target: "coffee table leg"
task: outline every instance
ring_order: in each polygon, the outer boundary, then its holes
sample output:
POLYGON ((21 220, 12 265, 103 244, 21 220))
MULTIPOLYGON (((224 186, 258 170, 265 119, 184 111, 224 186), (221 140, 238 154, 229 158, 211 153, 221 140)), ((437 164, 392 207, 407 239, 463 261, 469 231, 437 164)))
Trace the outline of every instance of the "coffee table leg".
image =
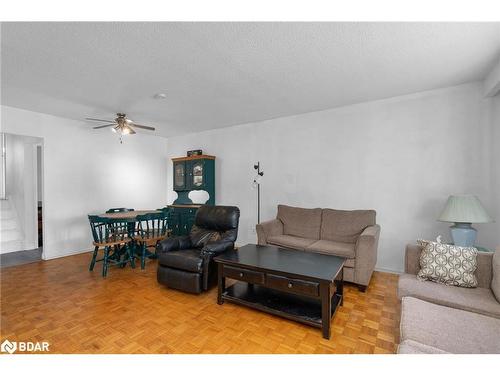
POLYGON ((225 277, 223 277, 223 265, 222 263, 218 263, 218 295, 217 302, 219 305, 223 304, 223 302, 222 295, 225 290, 225 277))
POLYGON ((323 338, 330 339, 331 331, 330 327, 331 323, 331 298, 330 289, 331 283, 320 283, 320 294, 322 309, 322 330, 323 338))
POLYGON ((340 281, 339 279, 335 282, 337 283, 336 289, 336 293, 340 298, 340 306, 343 306, 343 301, 344 303, 343 297, 343 293, 344 275, 344 269, 342 268, 340 281))

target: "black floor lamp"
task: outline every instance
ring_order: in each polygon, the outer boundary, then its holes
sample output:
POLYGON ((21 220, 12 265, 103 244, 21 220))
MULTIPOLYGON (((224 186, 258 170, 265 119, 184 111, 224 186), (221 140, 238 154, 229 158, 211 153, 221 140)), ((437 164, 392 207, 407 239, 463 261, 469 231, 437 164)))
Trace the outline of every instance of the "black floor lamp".
POLYGON ((258 163, 254 165, 254 169, 257 170, 257 174, 253 181, 254 187, 258 188, 257 189, 257 222, 259 225, 260 221, 260 187, 261 177, 263 176, 264 172, 260 170, 260 162, 256 162, 258 163))

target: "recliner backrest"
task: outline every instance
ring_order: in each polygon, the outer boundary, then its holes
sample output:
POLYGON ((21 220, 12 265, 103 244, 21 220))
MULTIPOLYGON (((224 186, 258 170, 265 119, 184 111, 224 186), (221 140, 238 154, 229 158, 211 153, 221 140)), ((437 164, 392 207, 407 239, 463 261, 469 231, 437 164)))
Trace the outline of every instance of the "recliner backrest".
POLYGON ((194 224, 191 230, 190 235, 194 247, 202 246, 210 241, 227 241, 234 242, 236 241, 239 222, 240 211, 238 207, 232 206, 215 206, 205 205, 200 207, 197 211, 194 224))

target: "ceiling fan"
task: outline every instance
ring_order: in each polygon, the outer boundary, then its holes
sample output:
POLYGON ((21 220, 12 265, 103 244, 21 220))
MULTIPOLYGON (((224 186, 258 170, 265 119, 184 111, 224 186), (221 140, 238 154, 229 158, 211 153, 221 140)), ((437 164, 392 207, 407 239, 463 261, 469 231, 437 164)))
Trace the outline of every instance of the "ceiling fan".
POLYGON ((135 134, 136 132, 133 128, 138 128, 153 131, 156 129, 153 127, 137 124, 131 120, 127 118, 126 114, 122 113, 117 113, 117 117, 113 120, 108 120, 92 118, 85 118, 86 121, 104 122, 108 124, 93 127, 93 129, 99 129, 108 127, 112 127, 111 130, 121 135, 135 134))

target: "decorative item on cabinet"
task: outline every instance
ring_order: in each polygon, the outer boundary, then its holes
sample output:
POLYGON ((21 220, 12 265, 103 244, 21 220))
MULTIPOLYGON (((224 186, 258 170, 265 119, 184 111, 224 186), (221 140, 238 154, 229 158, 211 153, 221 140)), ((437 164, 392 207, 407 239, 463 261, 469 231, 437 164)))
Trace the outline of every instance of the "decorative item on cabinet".
POLYGON ((188 157, 180 157, 172 159, 173 165, 173 189, 178 195, 177 199, 168 207, 171 211, 170 222, 170 227, 174 236, 182 235, 186 235, 190 232, 198 208, 202 205, 201 202, 193 202, 189 196, 190 191, 196 191, 203 190, 208 193, 208 200, 202 204, 215 205, 215 156, 207 155, 193 155, 188 157))
POLYGON ((191 150, 187 151, 187 155, 188 157, 196 155, 202 155, 202 150, 200 149, 196 150, 191 150))

